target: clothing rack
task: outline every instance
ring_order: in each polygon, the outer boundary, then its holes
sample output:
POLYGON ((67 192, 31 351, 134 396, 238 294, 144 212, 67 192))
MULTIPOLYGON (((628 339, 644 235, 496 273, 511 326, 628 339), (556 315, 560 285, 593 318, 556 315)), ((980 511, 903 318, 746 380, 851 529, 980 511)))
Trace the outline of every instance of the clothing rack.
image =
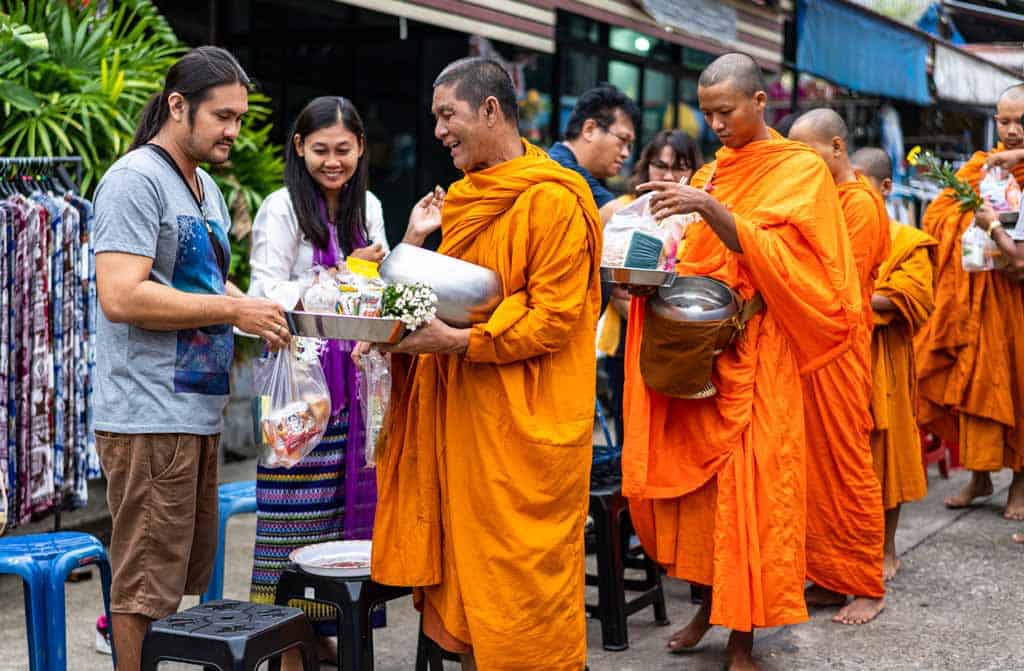
POLYGON ((72 182, 77 192, 82 182, 83 156, 61 156, 59 157, 0 157, 0 169, 5 169, 10 167, 34 169, 41 169, 55 167, 61 172, 68 166, 73 166, 75 172, 73 180, 66 172, 61 176, 72 182))
MULTIPOLYGON (((64 182, 69 184, 74 192, 80 193, 84 160, 82 156, 58 156, 52 157, 40 156, 34 157, 17 156, 13 157, 0 157, 0 180, 5 175, 8 169, 14 167, 19 174, 24 169, 30 172, 41 170, 56 169, 57 174, 64 182), (73 178, 67 171, 67 167, 72 167, 74 171, 73 178)), ((63 491, 58 491, 52 513, 54 518, 54 531, 61 531, 62 512, 71 510, 71 503, 64 495, 63 491)))

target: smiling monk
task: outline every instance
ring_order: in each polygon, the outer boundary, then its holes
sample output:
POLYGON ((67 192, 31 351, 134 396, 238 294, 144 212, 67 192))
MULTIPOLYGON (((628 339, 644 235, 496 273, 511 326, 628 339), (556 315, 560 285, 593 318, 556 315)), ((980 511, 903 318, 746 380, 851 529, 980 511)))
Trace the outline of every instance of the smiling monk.
POLYGON ((835 180, 858 274, 863 322, 853 348, 822 369, 808 373, 803 379, 808 451, 807 577, 815 584, 807 591, 808 606, 842 606, 833 620, 847 624, 863 624, 875 618, 884 606, 883 562, 884 518, 880 485, 874 470, 870 441, 873 422, 870 410, 872 376, 871 359, 871 337, 874 321, 871 300, 880 265, 888 257, 891 246, 888 218, 883 199, 864 176, 856 173, 848 157, 846 124, 834 110, 822 108, 810 111, 796 120, 789 133, 790 139, 805 143, 820 155, 835 180), (854 599, 847 605, 847 595, 854 599))
POLYGON ((668 641, 670 651, 693 648, 713 624, 732 628, 728 649, 730 670, 760 669, 752 656, 753 629, 804 622, 806 449, 800 375, 825 365, 849 349, 862 322, 859 286, 835 186, 825 165, 810 147, 786 140, 764 124, 767 96, 758 65, 749 56, 733 53, 717 58, 699 77, 698 99, 706 121, 725 146, 691 180, 696 189, 667 182, 647 183, 642 190, 658 189, 651 206, 657 217, 696 212, 703 220, 691 225, 676 270, 682 275, 710 276, 724 282, 747 301, 759 294, 765 306, 747 322, 741 338, 717 357, 712 380, 719 393, 703 400, 676 399, 649 388, 641 375, 639 361, 647 299, 638 296, 632 302, 627 342, 623 482, 635 526, 647 553, 674 576, 705 587, 706 598, 692 621, 668 641))
POLYGON ((600 302, 599 263, 601 251, 600 218, 586 181, 519 137, 515 94, 509 75, 494 61, 472 57, 449 64, 434 83, 435 132, 465 176, 449 188, 441 213, 442 253, 494 270, 501 278, 503 300, 487 321, 459 330, 436 320, 407 337, 394 351, 419 356, 395 356, 392 404, 384 442, 378 455, 378 502, 373 541, 372 576, 378 583, 415 586, 425 633, 443 647, 463 655, 463 668, 508 671, 581 671, 586 659, 586 624, 584 608, 584 526, 587 514, 595 395, 595 334, 600 302))
MULTIPOLYGON (((1017 272, 1013 264, 1005 271, 966 273, 961 263, 961 238, 977 213, 962 211, 949 189, 931 202, 922 219, 922 229, 938 240, 935 314, 915 341, 921 397, 920 426, 951 442, 958 442, 962 464, 973 472, 971 479, 961 492, 944 500, 949 508, 961 508, 993 493, 991 473, 1007 467, 1014 472, 1004 516, 1008 519, 1024 521, 1024 286, 1011 273, 1017 272)), ((1024 144, 1024 84, 1008 88, 998 100, 995 118, 1000 143, 992 152, 977 152, 956 174, 977 189, 987 164, 1012 167, 1018 182, 1024 181, 1024 163, 1019 162, 1024 144)), ((1007 232, 1000 232, 997 219, 983 215, 978 220, 998 243, 1007 232)), ((1012 245, 1005 251, 1013 259, 1012 245)))

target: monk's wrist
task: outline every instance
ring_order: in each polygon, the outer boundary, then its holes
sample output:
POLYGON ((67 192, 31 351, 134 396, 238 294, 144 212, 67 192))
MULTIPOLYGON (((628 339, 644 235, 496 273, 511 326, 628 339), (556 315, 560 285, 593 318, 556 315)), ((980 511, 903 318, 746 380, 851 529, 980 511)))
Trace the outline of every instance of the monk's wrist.
POLYGON ((471 329, 451 329, 449 341, 449 346, 448 353, 459 354, 464 354, 469 348, 471 329))

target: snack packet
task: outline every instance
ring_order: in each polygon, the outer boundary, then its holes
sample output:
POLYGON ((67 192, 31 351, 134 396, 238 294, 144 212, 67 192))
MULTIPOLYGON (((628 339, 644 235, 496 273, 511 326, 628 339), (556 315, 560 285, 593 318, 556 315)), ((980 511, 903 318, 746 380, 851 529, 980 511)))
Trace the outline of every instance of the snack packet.
POLYGON ((360 390, 359 396, 364 420, 365 443, 364 447, 366 466, 375 466, 377 445, 385 421, 391 390, 390 355, 371 349, 363 358, 359 376, 360 390))
POLYGON ((270 468, 290 468, 299 462, 320 443, 328 425, 331 409, 331 401, 325 378, 319 360, 320 341, 308 338, 293 338, 291 345, 276 352, 268 352, 254 362, 254 376, 260 396, 260 413, 261 443, 259 447, 259 462, 270 468))

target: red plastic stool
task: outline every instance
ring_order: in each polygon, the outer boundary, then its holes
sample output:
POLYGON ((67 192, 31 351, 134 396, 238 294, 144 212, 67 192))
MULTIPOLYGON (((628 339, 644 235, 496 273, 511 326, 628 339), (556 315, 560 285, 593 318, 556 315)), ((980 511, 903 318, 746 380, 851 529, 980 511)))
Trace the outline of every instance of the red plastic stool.
POLYGON ((949 464, 950 458, 948 444, 933 434, 921 432, 921 435, 922 459, 926 480, 929 465, 934 464, 938 464, 939 472, 942 478, 949 479, 949 464))

